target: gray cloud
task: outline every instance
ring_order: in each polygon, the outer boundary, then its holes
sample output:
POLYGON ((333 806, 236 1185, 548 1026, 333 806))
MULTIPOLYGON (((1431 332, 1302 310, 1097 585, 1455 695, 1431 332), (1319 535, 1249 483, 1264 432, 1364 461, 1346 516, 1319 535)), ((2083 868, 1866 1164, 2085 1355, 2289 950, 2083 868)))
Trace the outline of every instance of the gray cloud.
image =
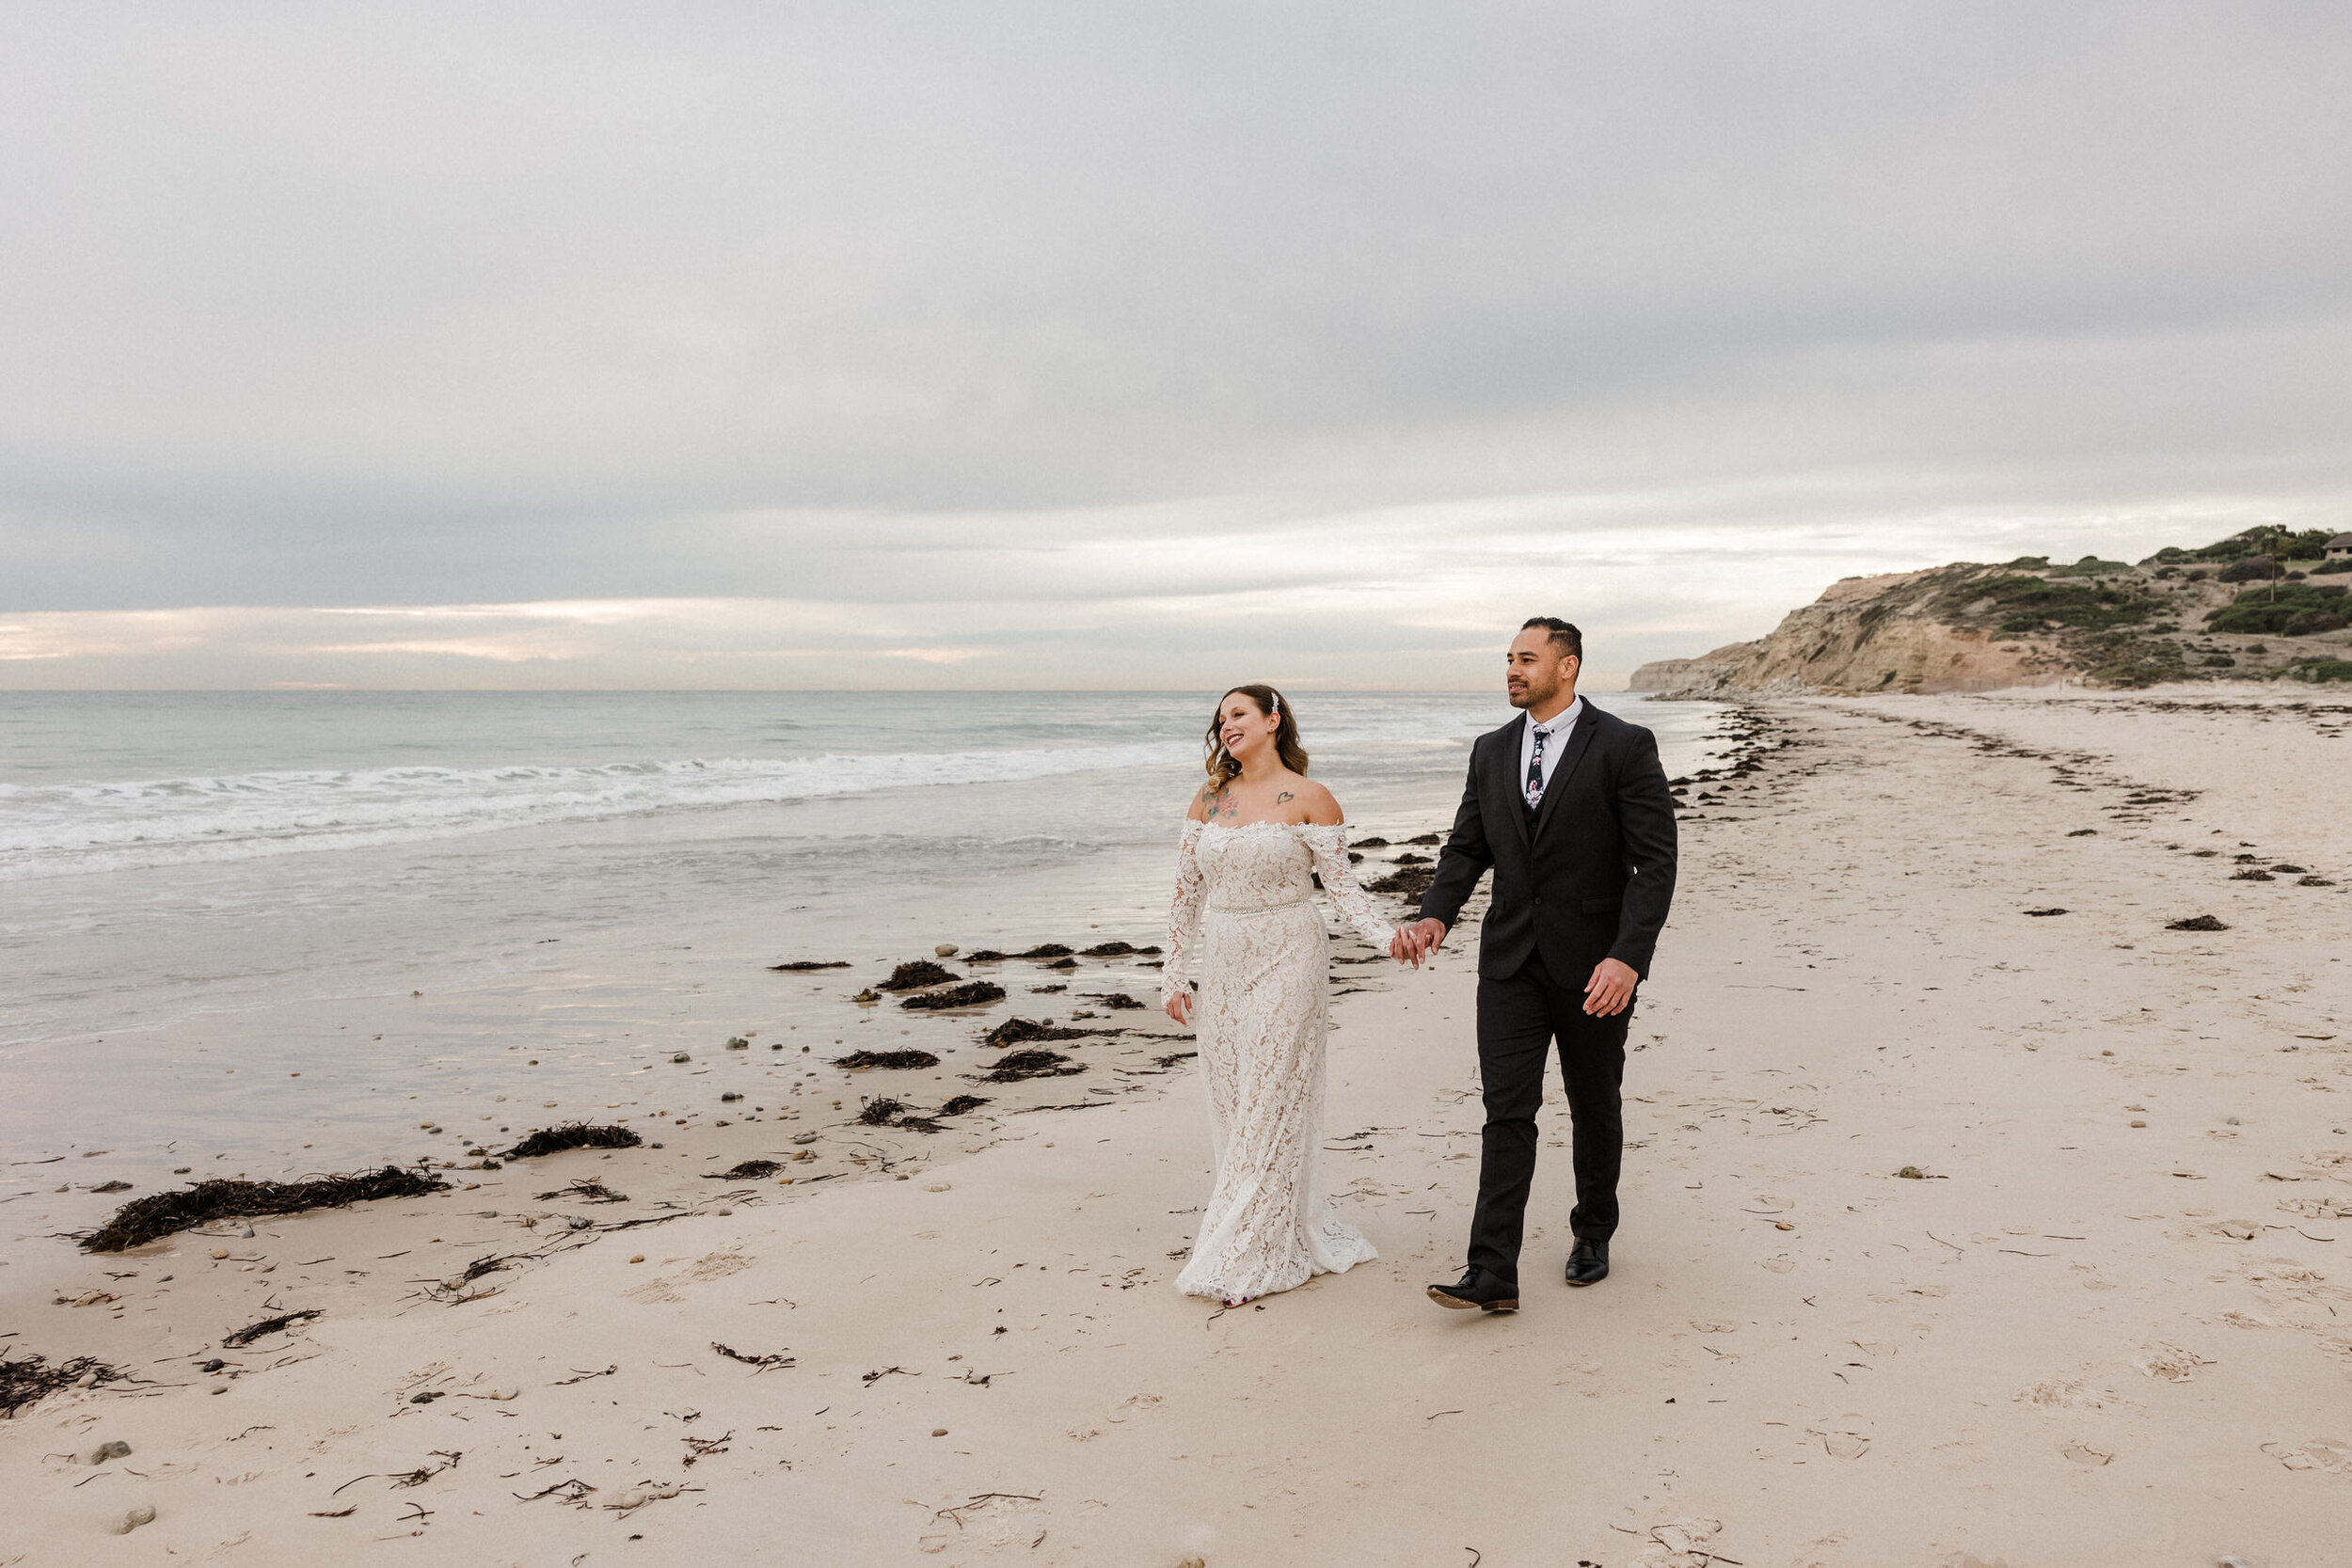
POLYGON ((922 6, 14 8, 0 72, 0 608, 28 611, 730 595, 790 602, 1090 605, 1092 647, 1157 594, 1358 593, 1359 639, 1402 647, 1391 605, 1491 620, 1519 601, 1532 557, 1563 594, 1605 578, 1613 595, 1586 613, 1644 652, 1682 651, 1685 615, 1742 633, 1828 575, 2024 546, 2135 551, 2256 521, 2342 518, 2352 377, 2352 201, 2341 104, 2352 24, 2339 5, 2085 4, 2069 5, 922 6))

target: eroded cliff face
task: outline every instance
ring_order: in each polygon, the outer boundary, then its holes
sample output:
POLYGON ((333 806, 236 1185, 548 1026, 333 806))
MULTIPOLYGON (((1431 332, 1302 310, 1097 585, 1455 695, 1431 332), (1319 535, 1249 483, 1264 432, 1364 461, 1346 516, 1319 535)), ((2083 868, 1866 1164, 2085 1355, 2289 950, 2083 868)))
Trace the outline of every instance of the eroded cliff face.
MULTIPOLYGON (((1917 572, 1842 579, 1756 641, 1729 644, 1694 658, 1657 661, 1640 668, 1629 684, 1631 690, 1693 697, 1777 690, 1838 693, 1967 691, 2074 681, 2120 688, 2190 678, 2259 678, 2352 655, 2352 634, 2323 612, 2316 632, 2242 634, 2206 630, 2207 617, 2269 588, 2222 582, 2210 571, 2090 561, 2054 568, 2038 560, 1999 566, 1961 563, 1917 572)), ((2293 594, 2329 593, 2331 578, 2314 578, 2283 590, 2293 594)))

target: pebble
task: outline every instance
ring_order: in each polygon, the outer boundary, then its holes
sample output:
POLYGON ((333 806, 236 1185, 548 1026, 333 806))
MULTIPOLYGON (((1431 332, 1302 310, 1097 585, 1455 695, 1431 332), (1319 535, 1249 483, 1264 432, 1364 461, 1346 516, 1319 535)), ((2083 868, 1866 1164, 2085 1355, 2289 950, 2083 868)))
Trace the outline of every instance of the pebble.
POLYGON ((644 1262, 645 1259, 644 1255, 634 1255, 628 1260, 631 1264, 637 1264, 644 1262))
POLYGON ((109 1440, 85 1450, 81 1456, 83 1463, 92 1465, 102 1465, 110 1459, 128 1457, 133 1450, 126 1442, 119 1440, 109 1440))
POLYGON ((226 1361, 220 1358, 213 1358, 202 1363, 199 1370, 206 1373, 213 1373, 220 1371, 226 1367, 226 1361))
POLYGON ((935 946, 934 950, 935 956, 942 958, 952 958, 959 952, 959 945, 952 943, 942 943, 935 946))
MULTIPOLYGON (((944 1437, 949 1434, 947 1429, 933 1429, 930 1433, 934 1437, 944 1437)), ((945 954, 941 956, 948 956, 945 954)))
POLYGON ((126 1535, 136 1528, 152 1522, 156 1517, 156 1509, 151 1504, 142 1503, 128 1510, 118 1524, 113 1527, 112 1533, 126 1535))
POLYGON ((211 1258, 216 1260, 220 1260, 228 1259, 230 1255, 229 1250, 224 1248, 215 1248, 210 1251, 211 1258))
POLYGON ((256 1238, 256 1231, 248 1225, 241 1230, 240 1235, 242 1239, 252 1239, 256 1238))
POLYGON ((569 1228, 576 1230, 583 1230, 590 1227, 594 1222, 586 1216, 571 1216, 567 1222, 569 1228))

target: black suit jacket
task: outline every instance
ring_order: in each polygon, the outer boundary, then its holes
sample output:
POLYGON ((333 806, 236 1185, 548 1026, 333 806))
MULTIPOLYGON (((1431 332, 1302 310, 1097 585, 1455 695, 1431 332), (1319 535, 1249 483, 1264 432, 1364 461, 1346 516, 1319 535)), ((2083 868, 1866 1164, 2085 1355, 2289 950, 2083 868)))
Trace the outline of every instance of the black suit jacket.
POLYGON ((1537 951, 1559 984, 1579 985, 1602 957, 1619 958, 1645 978, 1675 888, 1677 838, 1675 806, 1651 732, 1604 712, 1587 700, 1531 821, 1519 774, 1525 715, 1474 741, 1457 819, 1418 914, 1452 926, 1486 869, 1494 870, 1492 899, 1482 927, 1479 968, 1483 976, 1507 978, 1537 951))

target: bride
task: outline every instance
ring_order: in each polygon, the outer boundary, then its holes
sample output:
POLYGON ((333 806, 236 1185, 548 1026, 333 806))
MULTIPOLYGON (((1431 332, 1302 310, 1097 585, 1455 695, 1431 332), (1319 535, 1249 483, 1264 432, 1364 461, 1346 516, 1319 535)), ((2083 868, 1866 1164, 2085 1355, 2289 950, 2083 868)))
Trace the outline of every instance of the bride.
POLYGON ((1324 1096, 1327 958, 1323 920, 1311 896, 1311 872, 1364 940, 1385 950, 1393 934, 1350 873, 1341 808, 1327 788, 1310 781, 1293 711, 1279 692, 1265 685, 1246 685, 1227 691, 1204 737, 1208 781, 1193 800, 1183 833, 1163 989, 1168 1015, 1195 1026, 1208 1099, 1216 1174, 1190 1259, 1176 1281, 1181 1291, 1234 1306, 1376 1258, 1367 1239, 1334 1215, 1321 1187, 1318 1166, 1324 1096))

